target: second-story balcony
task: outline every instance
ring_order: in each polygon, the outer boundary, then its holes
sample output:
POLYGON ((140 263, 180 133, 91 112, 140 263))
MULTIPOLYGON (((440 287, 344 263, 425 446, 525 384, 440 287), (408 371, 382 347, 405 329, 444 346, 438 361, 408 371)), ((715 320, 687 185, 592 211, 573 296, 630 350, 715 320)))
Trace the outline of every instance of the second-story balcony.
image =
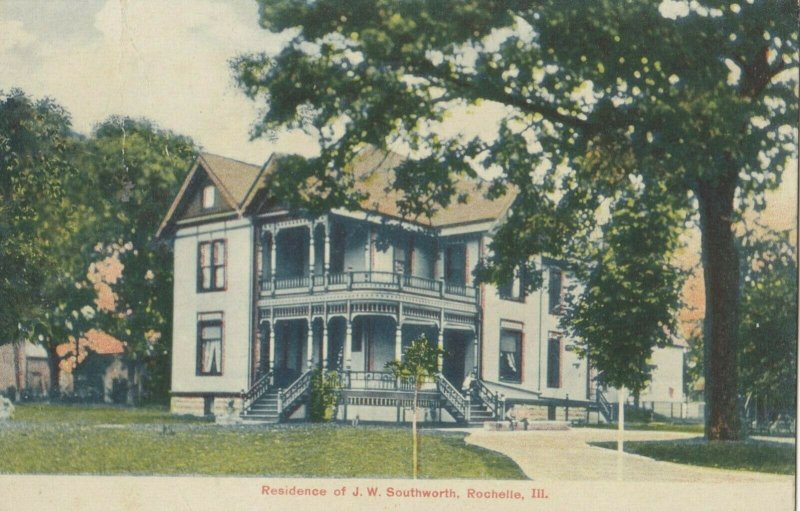
POLYGON ((358 290, 381 290, 396 291, 469 303, 475 303, 477 299, 477 289, 472 286, 451 284, 442 279, 433 279, 400 273, 375 271, 349 271, 341 273, 332 273, 325 275, 290 277, 266 277, 261 280, 261 296, 278 296, 358 290))

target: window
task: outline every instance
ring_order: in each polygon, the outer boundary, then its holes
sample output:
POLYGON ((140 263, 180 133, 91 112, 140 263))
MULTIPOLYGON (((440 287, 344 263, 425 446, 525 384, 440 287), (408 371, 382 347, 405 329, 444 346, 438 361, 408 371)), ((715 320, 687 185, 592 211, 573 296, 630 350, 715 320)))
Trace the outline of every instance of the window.
POLYGON ((204 376, 217 376, 222 374, 222 354, 223 328, 222 313, 214 313, 210 314, 201 314, 198 319, 197 374, 204 376))
POLYGON ((549 273, 549 282, 548 286, 549 298, 549 309, 551 314, 560 314, 562 307, 562 273, 560 269, 551 267, 549 273))
POLYGON ((225 240, 216 240, 212 241, 199 243, 198 284, 198 290, 203 291, 209 291, 224 290, 226 285, 225 278, 225 267, 226 251, 225 240))
POLYGON ((550 388, 561 388, 561 359, 560 355, 561 351, 561 340, 558 334, 551 333, 548 340, 547 363, 547 386, 550 388))
POLYGON ((514 276, 510 279, 498 285, 498 293, 500 298, 504 300, 524 301, 525 297, 524 286, 524 275, 520 270, 515 272, 514 276))
POLYGON ((445 281, 449 284, 460 286, 466 285, 466 247, 463 243, 446 246, 444 265, 445 281))
POLYGON ((522 332, 518 331, 501 329, 500 335, 499 372, 499 380, 517 383, 522 382, 521 361, 522 332))
POLYGON ((209 209, 214 207, 216 195, 215 191, 215 187, 213 185, 209 185, 203 188, 202 205, 203 209, 209 209))

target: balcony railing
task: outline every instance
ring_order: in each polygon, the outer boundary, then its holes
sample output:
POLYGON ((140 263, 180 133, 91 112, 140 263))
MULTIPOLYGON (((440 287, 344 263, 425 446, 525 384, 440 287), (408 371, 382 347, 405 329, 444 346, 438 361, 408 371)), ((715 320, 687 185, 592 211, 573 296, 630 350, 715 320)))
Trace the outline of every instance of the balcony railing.
POLYGON ((342 273, 331 273, 327 275, 315 275, 311 277, 279 277, 275 278, 267 277, 261 281, 261 292, 281 295, 323 291, 360 290, 392 290, 401 291, 423 295, 453 298, 465 301, 474 301, 477 297, 477 289, 471 286, 448 283, 443 280, 438 280, 422 277, 390 272, 366 271, 350 271, 342 273))

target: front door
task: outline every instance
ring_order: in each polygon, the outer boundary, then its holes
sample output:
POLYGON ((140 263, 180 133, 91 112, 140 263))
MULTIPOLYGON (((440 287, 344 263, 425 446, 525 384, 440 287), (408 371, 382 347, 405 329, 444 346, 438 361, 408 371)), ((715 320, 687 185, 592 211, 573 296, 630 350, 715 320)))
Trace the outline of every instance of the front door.
POLYGON ((442 372, 445 378, 454 386, 458 389, 460 389, 466 374, 465 362, 468 336, 460 332, 445 332, 444 341, 444 346, 445 354, 443 358, 443 363, 442 372))

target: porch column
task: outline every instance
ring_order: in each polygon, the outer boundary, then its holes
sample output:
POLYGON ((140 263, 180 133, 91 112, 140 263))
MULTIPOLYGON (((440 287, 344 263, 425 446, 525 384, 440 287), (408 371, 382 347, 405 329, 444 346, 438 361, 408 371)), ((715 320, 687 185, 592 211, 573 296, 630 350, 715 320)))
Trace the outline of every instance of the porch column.
POLYGON ((395 360, 399 362, 402 358, 402 325, 398 317, 396 324, 395 343, 395 360))
POLYGON ((264 234, 263 230, 259 228, 260 229, 256 229, 256 255, 255 260, 256 268, 257 286, 260 291, 262 288, 262 281, 264 277, 263 256, 263 252, 264 234))
POLYGON ((266 339, 268 344, 269 358, 269 370, 273 375, 270 382, 271 384, 274 380, 275 360, 275 342, 277 338, 277 334, 273 331, 275 328, 275 322, 270 322, 268 332, 266 339))
POLYGON ((321 357, 323 370, 326 370, 328 367, 328 349, 329 345, 328 336, 327 320, 323 317, 322 336, 322 352, 321 357))
POLYGON ((307 347, 306 345, 307 353, 307 366, 309 370, 313 368, 313 319, 309 317, 308 319, 307 342, 307 347))
POLYGON ((474 331, 473 344, 473 368, 472 370, 477 378, 478 372, 478 352, 479 354, 478 345, 478 330, 474 331))
POLYGON ((273 295, 275 294, 276 286, 276 254, 277 230, 273 228, 270 231, 270 271, 271 287, 273 295))
POLYGON ((441 315, 441 319, 439 325, 437 344, 437 347, 440 351, 437 361, 437 370, 441 373, 443 365, 443 357, 442 352, 444 348, 444 314, 442 310, 441 315))
POLYGON ((327 285, 327 276, 330 270, 330 242, 329 225, 327 224, 323 227, 325 228, 324 235, 324 240, 323 263, 323 269, 325 277, 325 281, 327 285))
POLYGON ((314 225, 312 222, 309 227, 309 288, 313 290, 314 282, 315 258, 314 225))
POLYGON ((372 271, 371 264, 371 254, 372 232, 371 225, 368 225, 367 228, 366 241, 364 247, 364 266, 365 270, 369 272, 372 271))
POLYGON ((350 318, 348 317, 346 322, 345 341, 344 351, 345 365, 345 369, 349 370, 351 366, 352 348, 352 323, 350 318))

